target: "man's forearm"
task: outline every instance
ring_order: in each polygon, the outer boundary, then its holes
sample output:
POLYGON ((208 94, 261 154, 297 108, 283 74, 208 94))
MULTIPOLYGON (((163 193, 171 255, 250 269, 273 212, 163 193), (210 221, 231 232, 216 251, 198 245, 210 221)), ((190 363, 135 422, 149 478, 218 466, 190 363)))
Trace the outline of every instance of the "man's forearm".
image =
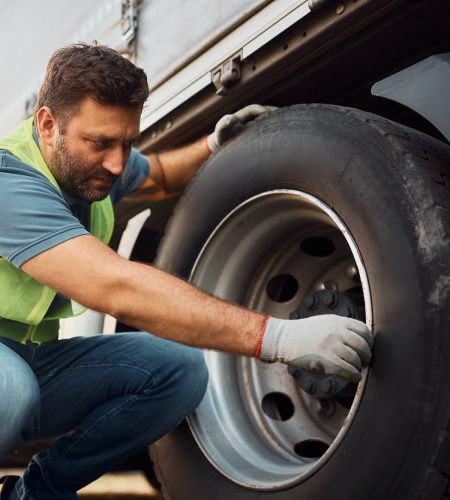
POLYGON ((40 282, 55 289, 91 309, 108 313, 134 327, 170 339, 196 346, 249 355, 254 354, 259 334, 264 322, 264 316, 215 298, 176 277, 149 265, 128 261, 90 235, 84 235, 67 241, 36 256, 25 263, 22 269, 40 282))
POLYGON ((183 281, 156 268, 128 261, 126 275, 117 285, 113 298, 114 309, 111 313, 120 320, 137 328, 155 333, 160 336, 195 346, 226 351, 239 354, 254 355, 259 334, 264 324, 264 316, 240 307, 215 298, 183 281))
POLYGON ((148 155, 151 166, 150 177, 148 183, 153 182, 167 193, 182 192, 195 175, 198 169, 210 155, 212 152, 216 152, 221 145, 237 133, 250 122, 262 115, 277 109, 273 106, 264 106, 252 104, 231 114, 224 115, 216 124, 212 133, 191 144, 174 150, 148 155))
POLYGON ((195 142, 180 148, 155 154, 149 154, 148 157, 151 167, 151 179, 157 183, 165 192, 170 193, 180 192, 184 190, 187 185, 195 175, 197 171, 211 153, 207 146, 205 137, 195 142))

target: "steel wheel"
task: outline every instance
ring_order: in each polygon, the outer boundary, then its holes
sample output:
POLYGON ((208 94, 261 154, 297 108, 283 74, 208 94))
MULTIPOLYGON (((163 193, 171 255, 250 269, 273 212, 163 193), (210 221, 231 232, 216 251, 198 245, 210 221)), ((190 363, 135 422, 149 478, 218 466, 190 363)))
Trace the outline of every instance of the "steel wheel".
MULTIPOLYGON (((360 304, 359 318, 371 322, 371 301, 366 273, 355 242, 338 215, 318 199, 303 192, 290 190, 274 190, 251 198, 231 212, 216 228, 202 249, 191 274, 190 281, 215 295, 280 318, 297 317, 325 312, 350 315, 350 309, 356 311, 360 304)), ((265 490, 279 489, 301 481, 320 467, 338 445, 357 411, 365 378, 358 388, 349 387, 332 377, 311 377, 306 374, 292 374, 283 363, 268 364, 244 357, 238 357, 207 350, 205 356, 210 372, 210 383, 206 396, 189 423, 197 443, 211 464, 232 481, 243 486, 265 490), (328 398, 332 388, 345 388, 328 398)))

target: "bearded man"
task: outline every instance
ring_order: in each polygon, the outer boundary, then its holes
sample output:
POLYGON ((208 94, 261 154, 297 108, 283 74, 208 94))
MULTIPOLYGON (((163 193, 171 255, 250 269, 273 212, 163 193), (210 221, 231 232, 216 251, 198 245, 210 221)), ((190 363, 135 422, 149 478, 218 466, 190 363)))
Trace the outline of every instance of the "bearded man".
POLYGON ((0 323, 0 453, 5 456, 19 445, 35 440, 58 436, 49 450, 35 455, 21 478, 5 477, 1 499, 75 500, 76 491, 168 432, 197 407, 207 387, 207 369, 200 348, 215 349, 268 361, 288 363, 300 369, 334 374, 358 383, 362 365, 369 363, 372 335, 363 322, 331 315, 292 321, 268 317, 215 298, 173 276, 151 266, 125 260, 108 246, 114 223, 113 204, 140 187, 156 184, 167 192, 181 192, 213 150, 219 148, 225 130, 238 120, 242 124, 271 109, 253 105, 221 120, 212 134, 178 150, 145 156, 132 147, 139 134, 141 112, 149 92, 145 73, 109 47, 77 43, 59 50, 51 57, 38 98, 34 116, 0 142, 0 323), (58 340, 59 319, 79 314, 81 306, 112 315, 140 332, 58 340))

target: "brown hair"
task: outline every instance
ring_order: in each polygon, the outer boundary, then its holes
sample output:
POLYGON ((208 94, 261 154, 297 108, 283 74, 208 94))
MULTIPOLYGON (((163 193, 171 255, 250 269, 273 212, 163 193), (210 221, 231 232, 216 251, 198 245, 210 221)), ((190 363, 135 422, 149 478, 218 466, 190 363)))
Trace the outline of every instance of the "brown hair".
POLYGON ((82 43, 77 43, 59 49, 52 55, 48 63, 44 80, 39 91, 35 108, 35 113, 43 106, 48 106, 57 118, 62 118, 61 130, 78 110, 78 106, 86 97, 90 97, 101 104, 116 104, 127 108, 132 107, 142 108, 149 94, 147 79, 145 72, 111 48, 102 45, 82 43))

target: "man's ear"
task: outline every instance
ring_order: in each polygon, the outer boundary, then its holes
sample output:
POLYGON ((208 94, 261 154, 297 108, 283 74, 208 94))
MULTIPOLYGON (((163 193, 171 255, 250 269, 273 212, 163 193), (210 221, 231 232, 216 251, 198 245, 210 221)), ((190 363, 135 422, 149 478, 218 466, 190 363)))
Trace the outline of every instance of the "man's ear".
POLYGON ((38 131, 39 136, 42 142, 46 145, 50 147, 54 147, 58 132, 57 120, 55 118, 52 112, 48 107, 45 106, 40 108, 36 114, 36 119, 37 123, 35 124, 38 131))

